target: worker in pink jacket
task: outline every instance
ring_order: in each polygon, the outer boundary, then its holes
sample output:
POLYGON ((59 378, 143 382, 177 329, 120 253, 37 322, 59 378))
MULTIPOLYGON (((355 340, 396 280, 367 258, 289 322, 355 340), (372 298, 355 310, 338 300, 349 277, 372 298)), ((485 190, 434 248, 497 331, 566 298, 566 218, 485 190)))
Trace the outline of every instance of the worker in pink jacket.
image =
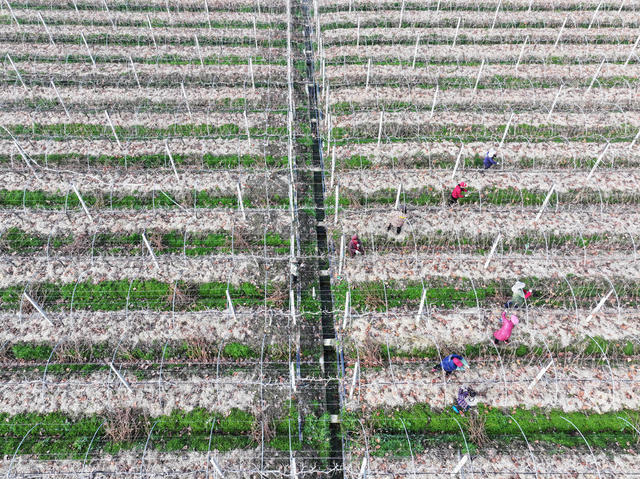
POLYGON ((502 316, 502 327, 498 331, 494 332, 494 341, 496 345, 502 342, 509 343, 509 341, 513 327, 520 321, 516 315, 512 315, 508 319, 504 310, 502 316))
POLYGON ((467 184, 463 182, 460 183, 455 186, 448 201, 449 205, 452 205, 457 202, 460 198, 464 198, 464 196, 463 192, 467 192, 467 184))

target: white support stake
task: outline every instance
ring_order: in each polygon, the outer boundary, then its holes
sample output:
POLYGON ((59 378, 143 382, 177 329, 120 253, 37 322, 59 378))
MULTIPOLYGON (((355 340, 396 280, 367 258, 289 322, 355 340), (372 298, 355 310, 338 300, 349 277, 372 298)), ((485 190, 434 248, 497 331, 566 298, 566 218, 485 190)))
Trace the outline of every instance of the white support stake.
POLYGON ((596 80, 597 76, 598 76, 603 65, 605 61, 605 58, 603 58, 596 71, 588 88, 585 94, 585 95, 589 93, 592 87, 596 80))
POLYGON ((527 43, 529 39, 529 35, 527 35, 522 45, 521 50, 515 67, 515 71, 517 74, 519 66, 527 43))
MULTIPOLYGON (((207 20, 209 29, 213 29, 212 28, 210 17, 210 14, 207 0, 204 0, 205 11, 207 16, 207 20)), ((255 25, 255 21, 254 19, 254 23, 255 25)))
POLYGON ((132 69, 133 74, 139 90, 141 90, 141 86, 135 67, 133 60, 131 55, 129 55, 130 64, 132 69))
POLYGON ((250 142, 251 141, 250 132, 247 114, 246 109, 245 109, 243 113, 245 128, 245 132, 247 136, 247 140, 250 142))
POLYGON ((10 63, 18 78, 24 89, 27 94, 29 93, 29 90, 23 80, 22 77, 14 63, 9 54, 7 53, 6 57, 9 59, 10 63))
POLYGON ((253 90, 255 93, 255 88, 254 71, 253 66, 252 59, 250 56, 248 66, 249 64, 249 70, 252 88, 252 92, 253 90))
POLYGON ((209 461, 213 467, 216 478, 218 475, 221 479, 225 478, 220 467, 213 457, 210 457, 209 461))
POLYGON ((195 46, 196 46, 198 56, 200 60, 201 66, 202 67, 204 67, 204 63, 202 54, 197 34, 194 33, 195 46))
POLYGON ((131 394, 133 391, 126 380, 124 378, 118 371, 114 366, 112 362, 109 362, 108 364, 117 377, 131 394))
POLYGON ((91 222, 93 222, 93 219, 88 209, 75 184, 72 183, 71 185, 74 192, 78 198, 81 205, 81 206, 91 222))
POLYGON ((349 289, 346 293, 345 300, 344 317, 343 315, 342 329, 345 330, 346 328, 350 310, 350 293, 349 289))
POLYGON ((494 16, 494 17, 490 31, 491 32, 493 31, 497 18, 501 4, 501 0, 498 3, 494 16))
POLYGON ((192 116, 192 112, 191 112, 188 99, 184 85, 184 82, 181 82, 181 90, 189 116, 191 120, 193 119, 192 116))
POLYGON ((296 384, 295 366, 294 362, 290 362, 290 378, 291 386, 293 393, 297 393, 296 384))
POLYGON ((15 22, 18 27, 22 30, 22 29, 16 17, 8 0, 5 0, 5 2, 7 6, 12 18, 15 22))
POLYGON ((559 98, 562 91, 564 85, 561 85, 555 97, 548 114, 547 117, 547 122, 549 121, 554 109, 557 102, 559 98))
POLYGON ((417 312, 415 323, 417 327, 421 318, 424 308, 426 297, 427 291, 424 287, 422 293, 422 294, 419 306, 418 313, 417 312))
POLYGON ((380 147, 382 134, 383 124, 383 117, 384 113, 382 110, 380 113, 379 128, 377 142, 377 148, 379 149, 380 147))
POLYGON ((336 157, 335 154, 335 144, 332 149, 331 170, 330 189, 332 189, 334 184, 335 170, 336 157))
POLYGON ((499 233, 496 238, 493 244, 489 254, 486 261, 484 265, 484 269, 486 270, 494 254, 498 244, 501 239, 501 233, 499 233))
POLYGON ((639 35, 636 40, 628 57, 624 65, 626 66, 630 61, 633 55, 635 50, 640 42, 640 35, 639 35))
POLYGON ((339 200, 339 183, 336 184, 335 193, 335 209, 334 224, 338 225, 338 220, 339 200))
POLYGON ((243 203, 242 193, 240 185, 240 182, 235 185, 237 186, 238 204, 242 214, 243 220, 247 221, 246 220, 246 215, 243 203))
POLYGON ((430 119, 432 119, 434 114, 435 106, 436 106, 437 98, 439 90, 439 84, 437 81, 436 88, 434 94, 430 115, 430 119))
POLYGON ((420 40, 420 35, 419 32, 416 36, 416 41, 414 49, 414 53, 413 57, 412 68, 415 69, 415 66, 417 58, 417 54, 420 40))
POLYGON ((593 166, 588 176, 587 175, 587 180, 589 180, 592 176, 596 169, 599 164, 604 157, 610 145, 608 142, 603 151, 599 156, 593 166))
POLYGON ((179 182, 179 178, 176 167, 174 162, 168 144, 168 142, 165 138, 164 142, 166 151, 175 176, 179 182))
POLYGON ((352 400, 355 388, 356 388, 357 381, 359 373, 360 366, 359 365, 359 359, 354 366, 354 370, 351 388, 349 392, 349 400, 352 400))
POLYGON ((368 470, 368 461, 367 456, 364 456, 362 461, 358 479, 366 479, 366 475, 368 470))
POLYGON ((292 318, 292 322, 295 327, 296 323, 296 317, 295 302, 295 298, 294 291, 290 289, 290 299, 289 297, 290 303, 290 313, 292 318))
POLYGON ((465 454, 461 459, 453 470, 451 474, 453 475, 458 474, 464 465, 465 465, 469 458, 468 454, 465 454))
POLYGON ((111 129, 117 144, 121 149, 122 147, 116 132, 113 124, 107 111, 105 110, 104 112, 108 123, 111 129))
POLYGON ((341 236, 340 253, 338 269, 338 276, 341 276, 344 259, 345 251, 345 239, 344 235, 341 236))
POLYGON ((365 87, 365 91, 368 91, 370 78, 370 74, 372 61, 370 57, 368 60, 367 68, 366 81, 365 87))
POLYGON ((542 377, 553 364, 553 360, 552 360, 543 368, 542 368, 532 382, 529 385, 527 389, 532 390, 542 377))
POLYGON ((555 42, 553 48, 550 50, 552 51, 556 48, 560 40, 561 36, 566 24, 568 18, 568 14, 565 18, 561 27, 559 30, 558 35, 555 42))
POLYGON ((452 44, 452 48, 454 48, 456 44, 457 40, 458 32, 459 34, 459 29, 461 22, 461 17, 458 17, 457 25, 456 28, 453 41, 452 44))
POLYGON ((226 292, 227 304, 228 309, 232 315, 235 321, 236 318, 235 311, 234 309, 232 300, 230 296, 229 290, 227 288, 226 292))
POLYGON ((90 49, 83 32, 80 33, 80 34, 84 44, 89 56, 92 63, 94 69, 96 69, 96 64, 93 56, 90 49))
POLYGON ((48 35, 50 42, 54 47, 55 45, 55 43, 53 39, 52 35, 47 26, 40 12, 38 12, 38 15, 41 22, 45 30, 48 35))
POLYGON ((292 456, 290 460, 290 479, 297 479, 298 477, 295 457, 292 456))
POLYGON ((142 238, 145 245, 145 246, 150 254, 155 265, 157 269, 160 269, 159 265, 157 261, 156 256, 148 240, 147 240, 145 232, 142 233, 142 238))
POLYGON ((474 85, 473 94, 475 94, 478 85, 481 77, 482 71, 484 67, 485 61, 484 57, 482 61, 477 76, 476 81, 474 85))
POLYGON ((538 221, 547 205, 555 189, 555 184, 553 184, 550 189, 537 215, 534 220, 534 222, 538 221))
POLYGON ((629 149, 632 149, 638 139, 639 137, 640 139, 640 129, 638 132, 631 143, 630 142, 629 149))
POLYGON ((150 32, 151 37, 155 48, 157 49, 158 48, 153 31, 153 30, 150 18, 148 14, 146 16, 148 25, 150 32))
POLYGON ((452 181, 455 177, 456 171, 457 171, 462 154, 464 146, 463 144, 462 144, 459 151, 453 171, 452 176, 452 181))
POLYGON ((356 50, 359 49, 360 31, 360 16, 358 16, 357 19, 357 35, 356 50))
POLYGON ((405 0, 402 0, 400 15, 399 24, 398 28, 402 28, 403 17, 405 8, 405 0))
POLYGON ((614 293, 614 290, 612 289, 604 296, 592 311, 585 321, 587 324, 593 317, 593 315, 597 314, 611 295, 614 293))
POLYGON ((58 90, 53 81, 51 78, 50 83, 54 90, 59 101, 65 112, 68 119, 70 120, 70 115, 66 107, 58 90))
POLYGON ((500 143, 498 149, 500 149, 502 148, 508 133, 510 125, 512 121, 514 114, 515 113, 511 113, 505 129, 500 143))
POLYGON ((398 184, 396 199, 394 208, 397 210, 399 209, 400 199, 401 194, 402 190, 402 183, 398 184))
POLYGON ((23 292, 23 296, 27 299, 43 318, 49 322, 53 327, 55 325, 54 324, 44 311, 33 298, 30 297, 26 292, 23 292))
POLYGON ((256 49, 258 49, 257 31, 257 27, 256 18, 254 15, 253 20, 253 27, 254 41, 256 49))
POLYGON ((596 10, 595 10, 588 27, 588 31, 590 29, 592 25, 595 20, 602 3, 602 1, 601 0, 597 6, 596 10))

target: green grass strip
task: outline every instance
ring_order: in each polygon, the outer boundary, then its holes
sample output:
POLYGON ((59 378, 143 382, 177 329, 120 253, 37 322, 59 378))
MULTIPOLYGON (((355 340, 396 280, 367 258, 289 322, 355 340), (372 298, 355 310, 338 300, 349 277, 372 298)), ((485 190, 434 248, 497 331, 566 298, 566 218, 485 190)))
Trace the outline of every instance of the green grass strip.
MULTIPOLYGON (((592 447, 604 448, 613 447, 626 447, 637 442, 639 438, 637 432, 617 416, 623 417, 633 424, 640 423, 640 415, 637 411, 627 410, 606 413, 580 412, 566 412, 558 410, 527 409, 520 407, 509 410, 502 410, 479 404, 474 413, 461 416, 448 409, 437 411, 424 404, 419 404, 410 408, 389 410, 378 409, 371 412, 364 419, 366 428, 374 433, 374 439, 369 439, 372 444, 380 443, 380 448, 373 448, 373 454, 380 455, 387 453, 404 456, 410 455, 405 433, 405 428, 412 441, 413 453, 423 451, 434 442, 453 442, 459 447, 465 447, 458 423, 462 426, 467 441, 475 450, 486 443, 473 440, 478 437, 477 428, 481 429, 488 440, 508 443, 514 440, 523 440, 518 423, 529 440, 570 447, 584 446, 584 442, 574 427, 565 418, 574 423, 584 435, 592 447)), ((354 434, 359 434, 361 427, 358 421, 360 414, 346 412, 343 416, 343 428, 354 434)))
MULTIPOLYGON (((175 311, 225 310, 227 307, 227 282, 188 283, 180 281, 176 283, 166 283, 155 280, 114 280, 97 282, 87 281, 75 283, 39 283, 30 285, 30 295, 47 311, 85 310, 104 311, 139 310, 171 311, 174 307, 174 286, 175 284, 175 311)), ((248 307, 265 306, 288 311, 289 305, 288 284, 269 283, 265 287, 260 279, 260 286, 246 282, 239 285, 228 285, 229 292, 234 306, 244 306, 248 307)), ((20 310, 24 288, 21 284, 0 289, 0 310, 20 310)), ((311 293, 305 290, 299 303, 300 312, 306 314, 315 314, 319 307, 318 301, 312 297, 311 293)))
MULTIPOLYGON (((77 163, 83 165, 127 166, 149 168, 156 168, 160 167, 171 168, 167 154, 154 154, 130 156, 126 155, 86 155, 78 153, 66 153, 64 154, 31 155, 32 159, 41 165, 61 165, 77 163)), ((172 155, 175 165, 200 165, 205 168, 218 169, 247 168, 265 167, 270 168, 283 168, 288 166, 288 158, 269 155, 262 156, 244 155, 216 155, 208 153, 195 157, 184 155, 178 153, 172 155)), ((0 154, 0 163, 8 163, 12 161, 18 161, 16 157, 0 154)))
MULTIPOLYGON (((349 285, 346 281, 338 280, 333 285, 334 299, 337 311, 343 309, 347 290, 350 290, 350 306, 358 312, 373 311, 386 311, 387 307, 417 310, 424 286, 418 281, 379 281, 363 282, 349 285)), ((501 304, 511 298, 512 280, 494 281, 476 280, 472 283, 469 279, 457 278, 430 278, 424 282, 427 303, 437 308, 476 307, 476 294, 478 304, 501 304)), ((529 302, 530 306, 574 309, 574 299, 568 283, 561 279, 540 279, 535 277, 519 278, 536 292, 529 302)), ((568 280, 572 287, 578 307, 591 307, 612 289, 607 281, 598 282, 588 278, 579 278, 569 275, 568 280)), ((635 307, 640 301, 640 283, 613 283, 621 302, 621 307, 635 307)))
MULTIPOLYGON (((83 200, 88 207, 119 209, 140 209, 173 208, 183 207, 188 208, 238 208, 238 196, 217 196, 206 191, 187 192, 180 197, 159 191, 150 193, 120 196, 104 193, 99 196, 81 193, 83 200)), ((63 194, 62 192, 52 193, 41 191, 13 190, 0 190, 0 207, 12 208, 23 207, 57 210, 64 209, 77 209, 81 207, 79 198, 73 191, 63 194)), ((252 208, 261 206, 280 207, 289 207, 289 199, 274 194, 268 202, 245 195, 243 199, 244 208, 252 208)))
MULTIPOLYGON (((146 138, 176 136, 215 137, 240 139, 247 138, 245 128, 235 124, 226 124, 217 126, 204 124, 176 124, 163 128, 157 128, 138 125, 124 127, 120 126, 115 126, 116 133, 120 139, 146 138)), ((10 125, 6 128, 14 135, 21 135, 28 136, 32 139, 39 137, 59 137, 56 139, 64 139, 71 136, 76 137, 101 138, 105 137, 114 138, 111 130, 107 125, 70 123, 68 124, 56 124, 10 125)), ((261 138, 269 136, 285 137, 287 133, 287 126, 277 127, 272 125, 266 128, 250 127, 249 132, 252 138, 261 138)), ((11 139, 5 133, 4 139, 11 139)))

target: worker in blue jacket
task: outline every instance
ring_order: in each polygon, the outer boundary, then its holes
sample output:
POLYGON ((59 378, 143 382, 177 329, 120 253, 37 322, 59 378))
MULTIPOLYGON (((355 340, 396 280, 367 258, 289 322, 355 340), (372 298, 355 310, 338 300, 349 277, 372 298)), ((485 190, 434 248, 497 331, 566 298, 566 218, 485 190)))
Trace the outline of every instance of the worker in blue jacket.
POLYGON ((451 374, 454 371, 458 369, 464 370, 465 368, 469 366, 466 360, 462 356, 455 354, 447 356, 440 362, 433 367, 432 372, 434 372, 440 369, 444 370, 447 376, 451 374))
POLYGON ((488 169, 492 167, 493 165, 497 165, 499 163, 494 159, 497 157, 497 153, 495 149, 491 148, 486 154, 483 161, 484 165, 484 169, 488 169))

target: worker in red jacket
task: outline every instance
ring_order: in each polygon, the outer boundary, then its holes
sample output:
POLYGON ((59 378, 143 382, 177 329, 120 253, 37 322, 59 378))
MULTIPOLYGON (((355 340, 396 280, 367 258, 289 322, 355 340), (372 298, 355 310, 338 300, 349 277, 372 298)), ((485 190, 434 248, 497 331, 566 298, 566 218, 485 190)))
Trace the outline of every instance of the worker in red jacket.
POLYGON ((358 255, 364 255, 364 251, 362 243, 359 239, 357 235, 354 234, 352 237, 348 247, 349 251, 349 252, 352 257, 358 255))
POLYGON ((467 192, 468 191, 467 187, 467 183, 461 182, 455 187, 451 194, 451 196, 448 201, 449 205, 452 205, 457 202, 459 198, 464 198, 464 196, 463 192, 467 192))

